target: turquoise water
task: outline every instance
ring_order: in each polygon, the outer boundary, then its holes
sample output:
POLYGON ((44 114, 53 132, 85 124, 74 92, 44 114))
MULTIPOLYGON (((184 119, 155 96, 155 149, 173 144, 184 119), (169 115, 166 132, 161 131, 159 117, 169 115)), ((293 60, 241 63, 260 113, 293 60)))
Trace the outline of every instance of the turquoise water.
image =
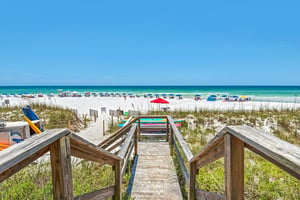
POLYGON ((211 94, 219 94, 242 95, 252 96, 256 100, 281 101, 297 101, 298 96, 300 101, 300 86, 0 86, 0 94, 19 94, 28 93, 32 94, 41 93, 45 94, 52 93, 57 94, 59 90, 65 91, 90 92, 131 92, 135 94, 154 93, 180 93, 187 97, 192 97, 196 93, 201 93, 205 97, 211 94))

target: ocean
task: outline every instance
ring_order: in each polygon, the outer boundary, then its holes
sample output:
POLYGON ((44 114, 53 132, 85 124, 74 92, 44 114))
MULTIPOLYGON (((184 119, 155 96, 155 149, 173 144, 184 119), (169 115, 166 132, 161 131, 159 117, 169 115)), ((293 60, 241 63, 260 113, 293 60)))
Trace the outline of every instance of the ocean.
POLYGON ((203 97, 207 97, 211 94, 216 94, 220 95, 224 94, 231 95, 245 95, 251 97, 255 101, 268 101, 291 102, 300 102, 300 86, 0 86, 0 94, 34 94, 41 93, 46 94, 51 93, 58 94, 59 91, 66 91, 89 92, 129 92, 135 94, 143 95, 145 93, 172 93, 176 94, 179 93, 183 95, 183 97, 193 97, 196 93, 202 94, 203 97))

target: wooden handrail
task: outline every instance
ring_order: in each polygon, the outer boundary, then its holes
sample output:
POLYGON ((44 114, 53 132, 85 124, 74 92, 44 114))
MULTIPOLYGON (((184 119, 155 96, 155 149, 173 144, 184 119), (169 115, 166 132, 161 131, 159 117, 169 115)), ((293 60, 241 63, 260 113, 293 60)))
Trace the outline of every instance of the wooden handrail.
POLYGON ((223 199, 224 197, 217 194, 209 193, 198 190, 195 187, 195 179, 198 169, 222 157, 225 157, 225 199, 244 199, 244 149, 245 147, 258 154, 287 172, 296 178, 300 180, 300 149, 299 147, 284 141, 278 138, 248 126, 228 126, 216 135, 208 144, 203 147, 203 149, 190 160, 190 176, 189 199, 207 198, 207 194, 214 196, 214 199, 223 199))
POLYGON ((181 134, 175 124, 173 118, 172 120, 171 116, 167 116, 168 121, 170 124, 172 131, 172 132, 177 140, 181 148, 182 149, 187 160, 188 161, 190 161, 193 157, 193 155, 185 140, 183 138, 181 134))
POLYGON ((136 132, 137 125, 135 124, 133 125, 132 126, 128 134, 126 139, 123 144, 121 149, 118 154, 118 155, 121 159, 125 159, 124 158, 127 152, 131 142, 134 136, 135 130, 136 132))
POLYGON ((47 131, 42 134, 35 135, 23 142, 18 144, 19 145, 14 145, 0 152, 0 182, 9 177, 41 156, 49 150, 49 145, 58 140, 62 137, 67 135, 70 133, 67 129, 59 130, 55 129, 50 131, 47 131))
POLYGON ((251 150, 258 154, 289 173, 296 178, 300 180, 300 149, 299 147, 282 140, 274 136, 270 135, 258 130, 248 126, 230 126, 226 127, 227 134, 228 133, 236 137, 240 140, 244 142, 246 147, 251 150))
POLYGON ((119 157, 89 142, 77 135, 66 129, 57 129, 53 130, 48 130, 38 135, 35 135, 21 143, 14 145, 11 147, 0 152, 0 182, 6 179, 49 151, 51 156, 52 181, 53 185, 53 195, 54 199, 73 199, 72 173, 71 172, 71 156, 75 156, 87 160, 89 160, 103 164, 108 164, 114 166, 115 170, 115 183, 114 188, 106 188, 83 195, 76 199, 89 199, 97 197, 97 199, 102 199, 114 195, 115 199, 121 199, 121 167, 120 163, 122 159, 119 157))

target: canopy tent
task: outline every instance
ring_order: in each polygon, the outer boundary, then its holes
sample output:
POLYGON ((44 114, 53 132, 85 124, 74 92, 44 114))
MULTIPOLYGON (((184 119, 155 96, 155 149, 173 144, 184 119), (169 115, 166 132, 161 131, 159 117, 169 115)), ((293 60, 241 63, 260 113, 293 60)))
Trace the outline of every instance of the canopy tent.
POLYGON ((160 109, 160 105, 163 104, 168 104, 170 103, 166 100, 161 98, 156 98, 158 99, 155 99, 151 101, 150 102, 150 103, 154 103, 159 105, 159 111, 160 109))
POLYGON ((151 101, 150 102, 150 103, 154 103, 165 104, 169 104, 169 102, 164 99, 160 98, 156 98, 158 99, 155 99, 151 101))

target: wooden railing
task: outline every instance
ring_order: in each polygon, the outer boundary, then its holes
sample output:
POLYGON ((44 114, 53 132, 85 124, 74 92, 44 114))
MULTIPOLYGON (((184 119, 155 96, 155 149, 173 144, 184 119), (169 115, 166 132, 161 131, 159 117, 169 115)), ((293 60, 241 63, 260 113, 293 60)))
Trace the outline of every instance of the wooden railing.
POLYGON ((189 199, 244 199, 244 148, 247 148, 266 159, 287 172, 296 178, 300 180, 300 148, 271 135, 265 133, 248 126, 229 126, 225 128, 218 134, 196 155, 190 160, 189 199), (225 196, 217 194, 202 191, 195 188, 195 181, 198 170, 202 167, 223 157, 224 157, 225 179, 225 196))
POLYGON ((66 129, 58 130, 50 130, 38 135, 34 136, 26 141, 0 152, 0 183, 50 150, 51 156, 53 194, 55 199, 99 199, 114 196, 114 199, 121 199, 122 176, 125 174, 129 160, 132 155, 135 157, 138 151, 138 142, 142 128, 140 125, 140 118, 163 118, 167 119, 167 123, 158 129, 164 128, 166 139, 174 151, 180 166, 181 171, 185 179, 189 191, 188 196, 189 200, 200 199, 244 199, 244 147, 249 149, 268 160, 298 179, 300 179, 300 148, 267 134, 247 126, 230 126, 225 128, 212 139, 195 157, 170 116, 140 116, 127 122, 127 125, 121 128, 98 145, 93 144, 66 129), (115 185, 79 196, 80 197, 73 197, 71 166, 70 158, 73 156, 103 164, 107 164, 113 166, 115 173, 115 185), (196 183, 196 176, 200 168, 223 157, 225 158, 225 196, 200 190, 195 187, 196 183))
POLYGON ((52 174, 53 196, 54 199, 102 199, 113 196, 116 199, 121 199, 121 158, 106 151, 89 142, 66 129, 55 130, 48 130, 38 135, 36 135, 17 145, 14 145, 7 149, 0 152, 0 182, 1 182, 25 167, 32 162, 46 153, 50 151, 50 155, 52 174), (115 185, 76 197, 73 196, 72 176, 71 167, 71 156, 73 156, 103 164, 107 164, 113 166, 115 171, 115 185))
POLYGON ((103 148, 108 148, 106 149, 111 150, 122 145, 120 149, 114 153, 123 158, 122 175, 124 174, 128 160, 133 148, 135 149, 135 156, 137 153, 137 144, 142 130, 140 118, 162 118, 167 119, 166 125, 156 130, 162 130, 163 127, 166 132, 166 141, 169 141, 170 147, 173 149, 188 188, 188 197, 190 200, 197 199, 244 199, 244 147, 249 149, 273 163, 279 167, 285 170, 295 177, 300 179, 300 148, 281 140, 278 138, 267 134, 263 132, 247 126, 229 126, 225 128, 212 139, 198 154, 194 156, 185 140, 175 124, 173 119, 169 116, 160 115, 158 116, 140 116, 134 119, 124 127, 101 144, 103 148), (218 194, 201 190, 196 188, 196 176, 200 168, 225 156, 225 196, 218 194), (109 144, 110 148, 105 145, 109 144))
POLYGON ((192 200, 197 199, 244 199, 244 148, 247 148, 283 169, 298 179, 300 179, 300 148, 284 141, 274 136, 265 133, 248 126, 229 126, 225 128, 212 139, 197 155, 193 156, 188 145, 175 125, 173 119, 169 116, 167 116, 169 127, 170 138, 169 141, 171 148, 174 148, 178 162, 187 184, 189 190, 188 195, 188 199, 192 200), (210 163, 222 158, 224 156, 225 164, 225 196, 201 190, 196 188, 196 176, 199 169, 210 163))

